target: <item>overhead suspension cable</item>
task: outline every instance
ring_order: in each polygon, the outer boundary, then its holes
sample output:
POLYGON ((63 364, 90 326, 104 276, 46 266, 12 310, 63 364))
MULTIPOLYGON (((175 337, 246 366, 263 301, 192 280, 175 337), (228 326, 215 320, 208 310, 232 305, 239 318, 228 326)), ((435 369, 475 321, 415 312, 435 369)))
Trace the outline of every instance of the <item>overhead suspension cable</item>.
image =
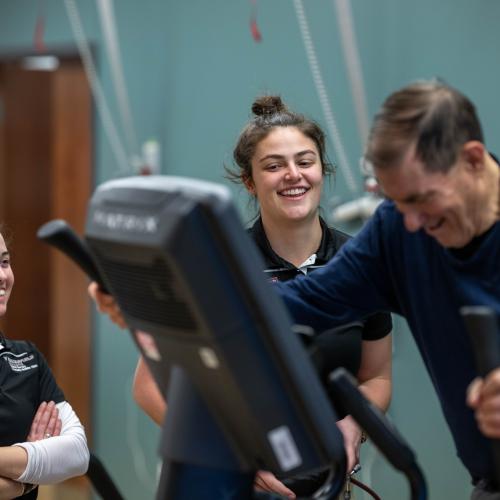
POLYGON ((362 69, 350 2, 350 0, 333 0, 337 15, 337 23, 339 30, 342 47, 353 99, 358 129, 362 145, 364 145, 368 137, 369 127, 369 122, 367 102, 362 69))
POLYGON ((302 38, 305 48, 314 83, 325 119, 330 138, 331 138, 339 167, 345 179, 348 188, 352 195, 357 195, 360 193, 358 183, 353 173, 344 147, 333 111, 323 79, 320 68, 313 41, 310 32, 303 5, 302 0, 294 0, 294 6, 302 38))
POLYGON ((121 141, 117 130, 113 121, 111 113, 106 101, 102 87, 97 75, 95 64, 92 55, 89 44, 87 40, 76 4, 75 0, 64 0, 67 13, 73 33, 95 103, 97 111, 102 120, 103 128, 108 140, 120 173, 125 174, 130 173, 131 165, 125 149, 121 141))
POLYGON ((101 25, 101 29, 104 35, 105 44, 111 69, 111 74, 118 103, 118 108, 121 115, 121 121, 124 132, 129 158, 132 162, 134 158, 138 156, 139 150, 137 138, 134 127, 124 75, 122 62, 119 45, 112 0, 97 0, 97 4, 101 25))

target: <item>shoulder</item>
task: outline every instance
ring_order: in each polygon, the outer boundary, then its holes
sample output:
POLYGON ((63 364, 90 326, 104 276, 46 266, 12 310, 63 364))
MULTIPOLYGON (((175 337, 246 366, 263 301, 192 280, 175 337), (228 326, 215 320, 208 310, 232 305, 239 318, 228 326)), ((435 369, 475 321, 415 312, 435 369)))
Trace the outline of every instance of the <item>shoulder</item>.
POLYGON ((346 243, 350 238, 351 240, 352 236, 338 229, 332 227, 328 227, 328 230, 334 242, 337 251, 344 243, 346 243))
POLYGON ((260 216, 250 227, 246 228, 246 231, 249 236, 258 244, 260 242, 264 241, 266 238, 261 219, 260 220, 260 216))
POLYGON ((32 342, 19 340, 11 340, 3 338, 2 341, 2 347, 0 350, 0 359, 2 366, 0 369, 7 369, 7 373, 18 376, 22 376, 22 378, 28 380, 34 377, 38 380, 47 372, 48 368, 45 358, 32 342))
POLYGON ((320 222, 322 230, 322 238, 320 246, 318 250, 318 258, 323 261, 329 261, 338 251, 351 237, 350 235, 336 228, 328 226, 322 217, 320 217, 320 222))
POLYGON ((393 201, 389 200, 383 200, 377 208, 372 218, 367 222, 373 221, 378 224, 388 225, 399 224, 403 227, 402 224, 403 221, 402 216, 396 207, 393 201))
POLYGON ((50 370, 43 354, 36 346, 33 342, 22 340, 13 340, 2 338, 2 342, 0 352, 0 358, 8 362, 11 367, 14 371, 18 371, 33 370, 41 374, 43 374, 50 370))
POLYGON ((3 337, 0 341, 1 347, 0 352, 10 352, 14 354, 31 353, 35 354, 38 356, 40 352, 33 343, 29 341, 19 340, 13 340, 3 337))
POLYGON ((260 216, 252 226, 246 231, 258 248, 261 257, 264 261, 264 269, 275 269, 288 268, 284 260, 274 252, 268 240, 260 216))
POLYGON ((405 228, 402 216, 398 211, 394 203, 389 200, 384 200, 377 208, 375 212, 364 224, 360 230, 350 241, 349 245, 363 251, 367 250, 371 251, 380 250, 388 246, 393 247, 400 245, 407 237, 407 235, 414 235, 419 233, 409 233, 405 228))

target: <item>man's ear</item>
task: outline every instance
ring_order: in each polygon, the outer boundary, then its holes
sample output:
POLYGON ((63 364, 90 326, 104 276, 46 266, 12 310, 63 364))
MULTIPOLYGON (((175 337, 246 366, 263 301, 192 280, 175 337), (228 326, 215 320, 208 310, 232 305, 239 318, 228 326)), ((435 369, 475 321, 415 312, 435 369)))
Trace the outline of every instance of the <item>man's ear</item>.
POLYGON ((255 196, 256 192, 255 191, 255 186, 252 178, 250 177, 246 177, 243 179, 243 183, 248 192, 252 195, 255 196))
POLYGON ((461 154, 469 166, 474 169, 477 170, 484 168, 486 157, 487 152, 485 146, 479 141, 474 140, 466 142, 462 147, 461 154))

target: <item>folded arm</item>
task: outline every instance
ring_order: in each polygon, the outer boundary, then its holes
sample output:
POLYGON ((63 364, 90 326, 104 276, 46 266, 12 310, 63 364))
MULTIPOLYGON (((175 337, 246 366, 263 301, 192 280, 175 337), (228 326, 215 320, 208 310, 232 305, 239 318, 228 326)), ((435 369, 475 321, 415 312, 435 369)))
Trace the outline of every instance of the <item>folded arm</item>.
POLYGON ((59 417, 61 421, 61 430, 59 435, 36 441, 17 443, 12 446, 0 447, 0 476, 25 483, 42 484, 49 484, 59 482, 74 476, 82 475, 87 471, 89 459, 89 453, 83 427, 69 403, 63 402, 56 405, 59 412, 59 417))
POLYGON ((24 486, 22 483, 6 478, 0 477, 0 500, 7 500, 11 499, 16 498, 22 495, 24 490, 24 486))

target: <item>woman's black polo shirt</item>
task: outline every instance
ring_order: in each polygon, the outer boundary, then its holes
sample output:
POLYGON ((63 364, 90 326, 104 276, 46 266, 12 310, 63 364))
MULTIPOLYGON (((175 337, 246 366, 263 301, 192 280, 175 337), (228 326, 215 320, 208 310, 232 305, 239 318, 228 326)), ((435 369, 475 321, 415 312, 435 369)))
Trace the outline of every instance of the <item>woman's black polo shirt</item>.
MULTIPOLYGON (((64 394, 57 385, 50 369, 44 357, 31 342, 21 341, 14 341, 7 339, 0 332, 0 446, 8 446, 18 442, 26 441, 35 414, 42 401, 59 403, 65 400, 64 394)), ((27 500, 36 499, 38 490, 34 490, 21 498, 27 500)))

